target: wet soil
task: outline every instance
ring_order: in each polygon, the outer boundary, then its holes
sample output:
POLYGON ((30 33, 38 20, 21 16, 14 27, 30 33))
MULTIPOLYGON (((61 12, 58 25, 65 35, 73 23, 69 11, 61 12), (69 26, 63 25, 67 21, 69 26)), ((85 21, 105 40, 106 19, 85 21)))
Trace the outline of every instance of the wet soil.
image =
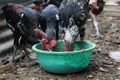
MULTIPOLYGON (((96 43, 97 47, 94 49, 91 60, 90 64, 87 69, 86 69, 82 71, 77 73, 61 75, 59 74, 54 74, 47 72, 38 65, 33 66, 25 65, 27 64, 26 60, 20 60, 17 64, 17 69, 13 67, 15 66, 10 65, 6 65, 9 67, 5 67, 9 69, 5 69, 0 75, 0 80, 120 80, 120 63, 116 61, 109 57, 109 53, 113 51, 120 51, 120 17, 119 12, 109 12, 103 11, 98 17, 99 26, 101 35, 101 37, 94 37, 95 31, 91 31, 91 22, 87 22, 85 26, 86 26, 86 35, 85 40, 88 40, 93 42, 96 43)), ((33 56, 33 58, 36 58, 35 54, 32 51, 31 53, 33 56)), ((3 66, 1 63, 0 66, 3 66)), ((3 68, 0 69, 3 70, 3 68)), ((2 62, 1 60, 0 63, 2 62)))

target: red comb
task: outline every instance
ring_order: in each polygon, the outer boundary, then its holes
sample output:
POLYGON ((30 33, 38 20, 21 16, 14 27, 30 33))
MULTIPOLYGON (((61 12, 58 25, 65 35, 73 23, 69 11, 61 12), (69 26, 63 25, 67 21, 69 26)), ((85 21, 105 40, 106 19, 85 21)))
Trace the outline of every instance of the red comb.
POLYGON ((55 40, 51 40, 50 43, 50 49, 52 49, 57 45, 57 41, 55 40))

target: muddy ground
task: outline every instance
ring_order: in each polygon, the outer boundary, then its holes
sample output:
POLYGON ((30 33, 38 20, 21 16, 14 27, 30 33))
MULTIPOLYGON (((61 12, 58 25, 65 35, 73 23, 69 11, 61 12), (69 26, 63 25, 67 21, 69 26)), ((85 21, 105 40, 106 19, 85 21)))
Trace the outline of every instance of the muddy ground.
MULTIPOLYGON (((0 80, 120 80, 120 63, 116 61, 109 57, 109 53, 113 51, 120 51, 120 13, 118 12, 108 12, 104 11, 98 16, 98 20, 100 28, 100 32, 102 36, 101 37, 97 37, 91 36, 96 32, 90 30, 90 22, 87 22, 86 27, 86 35, 85 40, 88 40, 93 42, 96 43, 97 47, 94 49, 91 60, 90 64, 87 69, 84 70, 80 72, 72 74, 68 74, 64 75, 56 74, 49 73, 43 70, 39 65, 31 66, 26 65, 25 66, 26 62, 25 60, 20 60, 17 65, 17 70, 15 69, 13 65, 9 65, 9 63, 6 68, 8 68, 9 69, 4 69, 3 73, 1 70, 3 70, 1 67, 0 71, 2 72, 0 75, 0 80)), ((0 66, 3 66, 1 63, 0 66)), ((1 62, 2 64, 2 61, 1 62)))

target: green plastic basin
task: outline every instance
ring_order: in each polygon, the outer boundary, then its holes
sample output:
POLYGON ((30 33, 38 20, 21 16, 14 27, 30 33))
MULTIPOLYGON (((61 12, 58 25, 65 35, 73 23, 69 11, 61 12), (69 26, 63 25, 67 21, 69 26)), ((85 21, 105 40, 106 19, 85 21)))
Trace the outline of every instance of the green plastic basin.
POLYGON ((73 51, 66 52, 64 49, 64 41, 62 40, 58 40, 58 43, 56 47, 55 46, 55 51, 49 52, 51 51, 45 51, 41 49, 42 45, 41 43, 40 43, 33 45, 32 49, 36 52, 38 61, 41 67, 45 70, 49 72, 56 73, 64 74, 69 73, 73 73, 78 72, 88 67, 88 65, 89 65, 92 53, 92 50, 97 46, 93 43, 88 41, 81 42, 77 41, 75 41, 73 51))

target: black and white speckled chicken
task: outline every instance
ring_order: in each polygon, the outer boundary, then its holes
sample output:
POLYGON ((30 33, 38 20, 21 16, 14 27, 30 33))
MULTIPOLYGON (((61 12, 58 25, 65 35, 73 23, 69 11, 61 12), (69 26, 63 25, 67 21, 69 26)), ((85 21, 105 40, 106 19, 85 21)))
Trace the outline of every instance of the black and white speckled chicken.
POLYGON ((65 50, 68 51, 72 51, 74 43, 74 42, 76 39, 79 33, 79 31, 77 25, 75 25, 74 21, 71 17, 69 21, 70 24, 68 28, 66 28, 65 33, 64 42, 65 46, 65 50))
MULTIPOLYGON (((80 34, 80 41, 83 41, 84 39, 85 33, 85 29, 84 24, 86 23, 87 17, 89 13, 90 10, 88 2, 85 0, 80 0, 80 2, 76 3, 76 1, 74 2, 73 0, 73 3, 69 3, 68 5, 64 5, 64 7, 62 8, 60 8, 60 20, 61 18, 60 23, 64 23, 62 24, 66 26, 65 27, 69 29, 68 31, 67 29, 65 38, 66 39, 65 41, 65 45, 66 47, 70 47, 72 42, 74 42, 74 36, 72 36, 72 32, 73 34, 74 32, 74 29, 77 30, 79 30, 75 32, 77 35, 77 32, 80 34), (70 18, 72 18, 74 22, 74 25, 71 26, 76 26, 79 28, 77 29, 73 28, 72 27, 72 31, 70 31, 70 28, 68 28, 70 24, 69 22, 70 18)), ((71 49, 66 49, 66 51, 69 51, 73 49, 71 49)))

